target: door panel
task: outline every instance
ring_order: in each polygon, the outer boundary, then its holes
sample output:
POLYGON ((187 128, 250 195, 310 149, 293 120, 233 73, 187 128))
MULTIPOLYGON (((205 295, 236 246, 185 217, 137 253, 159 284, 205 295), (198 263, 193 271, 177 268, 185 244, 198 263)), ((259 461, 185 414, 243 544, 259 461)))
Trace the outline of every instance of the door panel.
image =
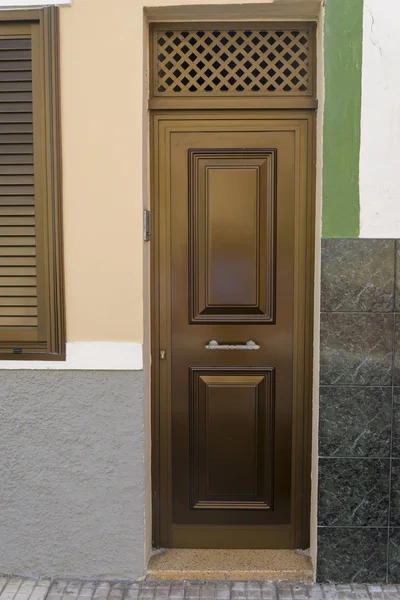
POLYGON ((274 322, 275 289, 274 281, 275 267, 275 206, 276 202, 275 185, 275 150, 233 149, 229 152, 222 150, 189 150, 189 171, 190 189, 189 206, 191 222, 190 238, 191 266, 191 322, 274 322))
POLYGON ((211 118, 206 113, 188 118, 158 117, 155 135, 157 147, 157 221, 158 265, 155 278, 159 295, 157 349, 166 347, 166 357, 153 372, 158 379, 159 491, 166 496, 160 501, 160 541, 164 546, 197 547, 294 547, 299 546, 302 508, 302 477, 304 447, 303 425, 306 324, 306 251, 308 147, 308 119, 267 119, 233 118, 229 113, 211 118))
POLYGON ((272 486, 273 478, 273 423, 274 369, 269 369, 262 371, 258 369, 233 370, 227 369, 201 369, 191 368, 190 451, 192 462, 190 469, 191 481, 191 494, 190 509, 249 510, 273 510, 272 486))

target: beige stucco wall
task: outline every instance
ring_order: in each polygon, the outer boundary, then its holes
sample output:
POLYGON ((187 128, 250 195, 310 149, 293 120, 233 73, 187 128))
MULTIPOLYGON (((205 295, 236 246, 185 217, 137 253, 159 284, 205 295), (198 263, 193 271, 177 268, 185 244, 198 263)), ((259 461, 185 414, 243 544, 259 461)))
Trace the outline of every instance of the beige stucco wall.
POLYGON ((73 6, 61 8, 61 83, 63 151, 65 278, 68 341, 142 341, 143 320, 142 283, 142 70, 141 58, 142 18, 136 2, 129 0, 74 0, 73 6))
MULTIPOLYGON (((61 7, 61 78, 63 157, 65 265, 67 332, 67 341, 143 341, 143 264, 142 211, 147 188, 146 154, 143 150, 147 135, 144 116, 143 86, 144 78, 144 43, 143 8, 199 5, 206 19, 209 5, 227 4, 227 0, 94 0, 73 0, 72 7, 61 7)), ((230 0, 229 4, 238 6, 231 15, 251 17, 276 17, 280 10, 285 14, 289 6, 291 15, 308 16, 319 1, 277 0, 272 4, 266 0, 230 0), (254 14, 243 8, 244 4, 254 4, 254 14)))

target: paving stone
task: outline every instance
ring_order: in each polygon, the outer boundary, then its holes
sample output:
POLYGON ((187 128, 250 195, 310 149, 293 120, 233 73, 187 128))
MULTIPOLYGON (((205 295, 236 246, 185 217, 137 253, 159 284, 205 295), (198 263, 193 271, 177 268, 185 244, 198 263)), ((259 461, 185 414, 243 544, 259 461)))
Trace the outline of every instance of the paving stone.
POLYGON ((111 587, 109 583, 102 582, 97 585, 93 596, 93 600, 103 600, 107 598, 110 592, 111 587))
POLYGON ((56 594, 51 591, 50 592, 46 597, 46 600, 61 600, 62 596, 62 594, 56 594))
POLYGON ((257 591, 261 592, 262 586, 261 587, 261 582, 254 581, 250 581, 248 582, 247 583, 247 591, 257 591))
POLYGON ((216 585, 213 583, 206 583, 201 586, 200 591, 200 598, 205 599, 214 599, 216 594, 216 585))
POLYGON ((96 583, 94 582, 85 582, 82 586, 79 593, 79 599, 83 599, 92 598, 94 591, 96 587, 96 583))
POLYGON ((324 598, 323 591, 320 585, 318 584, 307 584, 306 587, 308 595, 308 599, 309 598, 313 600, 321 600, 324 598))
MULTIPOLYGON (((150 588, 146 587, 139 590, 139 599, 144 600, 150 600, 154 598, 155 592, 155 588, 150 588)), ((121 590, 121 595, 117 598, 122 598, 123 593, 121 590)), ((110 600, 111 600, 112 597, 110 593, 110 600)), ((115 599, 118 596, 114 596, 115 599)))
POLYGON ((352 584, 352 589, 355 596, 357 600, 370 600, 370 599, 367 588, 364 585, 360 584, 352 584))
POLYGON ((333 585, 322 585, 323 592, 326 600, 336 600, 338 597, 335 586, 333 585))
MULTIPOLYGON (((29 600, 43 600, 46 598, 50 585, 51 581, 50 583, 49 581, 47 586, 41 585, 36 585, 36 586, 33 590, 29 598, 29 600)), ((18 596, 15 600, 19 600, 18 596)))
POLYGON ((71 595, 78 595, 79 592, 84 582, 80 581, 74 580, 68 582, 64 590, 64 594, 71 595))
POLYGON ((10 579, 7 583, 1 595, 1 600, 11 600, 15 597, 22 582, 22 580, 20 580, 10 579))
POLYGON ((277 591, 276 587, 273 583, 267 582, 263 582, 262 585, 262 596, 263 600, 275 600, 277 597, 277 591))
POLYGON ((140 589, 140 585, 138 584, 130 584, 127 589, 126 594, 125 596, 126 600, 136 600, 138 597, 140 589))
POLYGON ((49 595, 62 595, 68 583, 68 581, 62 580, 56 580, 52 585, 50 590, 49 595))
POLYGON ((231 585, 230 583, 218 582, 216 585, 216 598, 223 600, 223 599, 230 598, 231 590, 231 585))
POLYGON ((21 584, 18 589, 18 593, 27 594, 31 594, 33 590, 34 590, 36 586, 36 582, 34 581, 26 580, 21 583, 21 584))

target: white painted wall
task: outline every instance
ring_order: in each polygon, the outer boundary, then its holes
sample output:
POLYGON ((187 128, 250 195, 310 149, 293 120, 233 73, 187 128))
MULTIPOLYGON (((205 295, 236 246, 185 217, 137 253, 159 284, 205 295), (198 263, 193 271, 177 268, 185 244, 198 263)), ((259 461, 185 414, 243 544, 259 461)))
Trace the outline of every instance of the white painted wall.
POLYGON ((360 237, 375 238, 400 238, 400 69, 398 43, 398 26, 400 22, 400 0, 365 0, 364 11, 363 67, 360 163, 360 237))

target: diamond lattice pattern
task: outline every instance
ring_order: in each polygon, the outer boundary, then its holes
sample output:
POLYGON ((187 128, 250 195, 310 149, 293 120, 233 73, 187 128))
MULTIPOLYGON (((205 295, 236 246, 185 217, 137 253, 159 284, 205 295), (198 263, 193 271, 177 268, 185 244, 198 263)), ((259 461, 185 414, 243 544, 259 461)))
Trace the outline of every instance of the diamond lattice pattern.
POLYGON ((247 94, 261 93, 268 94, 289 94, 302 95, 310 92, 309 72, 310 40, 309 29, 265 30, 250 29, 219 31, 157 31, 157 72, 156 91, 158 95, 190 95, 194 93, 202 95, 247 94))

